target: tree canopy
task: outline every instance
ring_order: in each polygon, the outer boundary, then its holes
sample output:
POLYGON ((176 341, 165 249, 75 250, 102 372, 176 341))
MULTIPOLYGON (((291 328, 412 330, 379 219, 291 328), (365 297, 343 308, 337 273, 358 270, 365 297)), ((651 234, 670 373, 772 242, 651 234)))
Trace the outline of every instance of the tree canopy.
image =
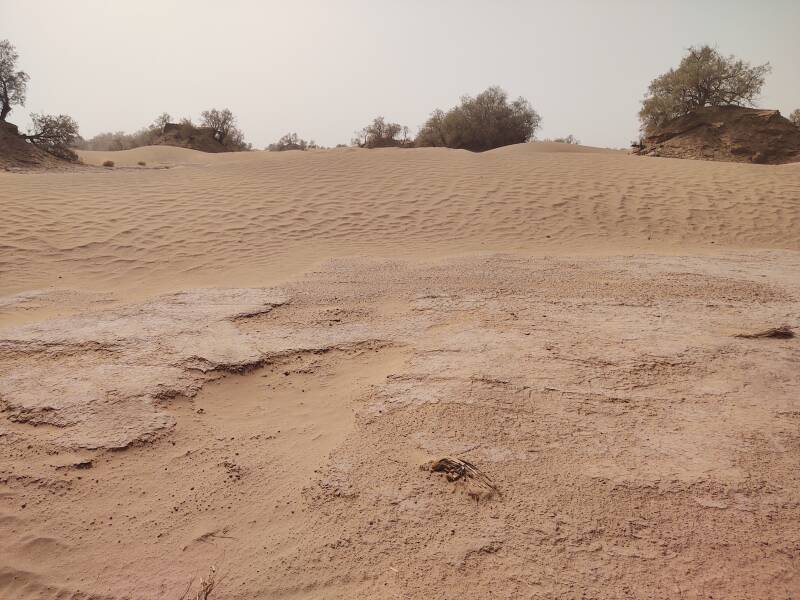
POLYGON ((28 141, 48 152, 58 157, 70 160, 76 160, 77 156, 70 148, 78 137, 78 124, 73 118, 67 115, 51 115, 31 113, 32 126, 24 137, 28 141))
POLYGON ((580 145, 580 140, 576 138, 573 134, 569 134, 565 137, 561 137, 553 139, 552 141, 558 143, 562 143, 576 145, 580 145))
POLYGON ((386 122, 383 116, 378 116, 368 125, 356 133, 357 137, 353 139, 353 144, 366 148, 399 147, 413 145, 409 138, 409 128, 393 122, 386 122))
POLYGON ((23 106, 25 102, 27 85, 29 77, 24 71, 16 69, 16 63, 19 57, 14 46, 7 40, 0 40, 0 121, 4 121, 14 105, 23 106))
POLYGON ((214 137, 229 150, 248 150, 252 147, 244 141, 244 133, 236 126, 236 119, 230 110, 227 108, 220 110, 214 108, 201 112, 201 125, 204 127, 211 127, 214 131, 214 137))
POLYGON ((297 133, 287 133, 276 142, 268 146, 266 150, 273 151, 303 150, 319 148, 318 147, 314 140, 307 141, 299 137, 297 133))
POLYGON ((172 122, 172 118, 170 114, 166 112, 164 112, 157 116, 149 128, 159 130, 163 132, 164 128, 168 123, 172 122))
POLYGON ((513 144, 528 142, 532 139, 541 122, 541 118, 528 101, 521 97, 509 103, 507 92, 496 86, 489 88, 475 97, 463 96, 459 105, 446 112, 438 109, 433 112, 428 120, 421 128, 416 140, 416 146, 440 146, 464 149, 478 152, 513 144))
POLYGON ((705 45, 690 48, 677 67, 659 76, 651 82, 639 114, 643 129, 647 131, 660 126, 668 121, 707 106, 752 106, 764 84, 766 75, 771 71, 769 63, 754 66, 733 56, 724 57, 715 48, 705 45))

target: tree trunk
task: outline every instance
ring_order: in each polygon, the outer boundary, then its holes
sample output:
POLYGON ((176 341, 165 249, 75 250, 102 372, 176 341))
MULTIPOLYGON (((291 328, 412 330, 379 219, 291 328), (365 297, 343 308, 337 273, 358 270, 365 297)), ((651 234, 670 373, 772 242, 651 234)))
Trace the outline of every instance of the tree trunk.
POLYGON ((11 109, 10 104, 3 102, 2 107, 1 109, 0 107, 0 122, 5 122, 7 114, 9 113, 11 109))

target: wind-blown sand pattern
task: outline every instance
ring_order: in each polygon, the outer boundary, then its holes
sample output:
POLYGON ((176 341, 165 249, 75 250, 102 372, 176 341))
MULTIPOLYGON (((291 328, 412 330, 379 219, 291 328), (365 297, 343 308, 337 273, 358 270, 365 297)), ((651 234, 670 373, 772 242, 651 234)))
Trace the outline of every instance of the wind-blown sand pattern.
POLYGON ((352 254, 426 256, 481 250, 532 250, 543 253, 614 251, 658 252, 667 248, 680 251, 714 247, 800 249, 800 207, 797 202, 800 164, 771 167, 673 160, 647 161, 615 151, 584 151, 562 144, 527 144, 479 154, 442 149, 341 150, 321 152, 206 154, 179 148, 153 147, 115 153, 81 153, 88 162, 98 163, 110 156, 120 165, 169 163, 172 169, 130 168, 81 173, 2 176, 0 189, 4 202, 0 266, 3 289, 17 292, 45 286, 175 290, 187 285, 261 283, 266 275, 289 275, 326 257, 352 254), (552 147, 569 147, 571 152, 550 152, 552 147))
POLYGON ((118 153, 84 153, 84 161, 98 165, 110 155, 118 168, 69 173, 0 175, 0 540, 0 598, 180 598, 188 582, 214 565, 223 576, 218 598, 788 598, 800 591, 800 368, 800 338, 746 339, 734 336, 784 324, 800 328, 800 169, 629 157, 622 152, 533 143, 480 154, 438 149, 208 155, 177 148, 144 148, 118 153), (500 493, 480 495, 421 467, 445 456, 468 460, 493 479, 500 493))

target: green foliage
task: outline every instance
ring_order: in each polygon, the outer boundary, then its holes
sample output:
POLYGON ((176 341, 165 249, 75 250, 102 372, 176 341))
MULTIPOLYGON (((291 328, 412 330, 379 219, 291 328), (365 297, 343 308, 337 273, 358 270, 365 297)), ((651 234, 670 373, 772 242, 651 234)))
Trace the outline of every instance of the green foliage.
MULTIPOLYGON (((552 140, 553 142, 560 143, 579 145, 580 141, 574 135, 570 134, 565 137, 561 138, 556 138, 552 140)), ((544 141, 549 141, 548 139, 544 141)))
POLYGON ((14 46, 7 40, 0 40, 0 122, 4 122, 8 114, 14 105, 24 106, 26 96, 27 84, 29 77, 24 71, 16 70, 16 63, 19 57, 14 46))
POLYGON ((251 145, 245 142, 243 133, 236 125, 236 119, 230 110, 226 108, 221 110, 213 108, 201 113, 201 126, 214 129, 214 138, 228 149, 234 151, 251 149, 251 145))
POLYGON ((273 151, 303 150, 317 148, 317 146, 313 140, 309 142, 300 138, 296 133, 287 133, 276 142, 268 146, 266 150, 273 151))
POLYGON ((651 82, 639 114, 644 132, 661 126, 668 121, 707 106, 751 106, 763 87, 766 75, 770 72, 769 63, 754 66, 733 56, 723 57, 716 49, 707 45, 699 47, 690 47, 677 69, 671 69, 651 82))
POLYGON ((72 146, 75 148, 83 150, 108 151, 114 151, 125 150, 153 144, 161 131, 154 123, 151 127, 141 129, 131 134, 127 134, 121 131, 117 132, 106 132, 98 134, 87 140, 79 137, 72 146))
MULTIPOLYGON (((78 137, 72 147, 83 150, 110 151, 125 150, 155 144, 163 134, 167 125, 171 125, 171 116, 165 112, 156 117, 152 124, 130 134, 121 131, 100 133, 87 140, 78 137)), ((214 136, 217 141, 223 140, 222 144, 230 151, 248 150, 252 147, 244 141, 242 132, 235 126, 235 120, 232 115, 223 114, 221 118, 219 113, 224 111, 216 111, 216 115, 207 110, 209 120, 204 119, 204 124, 209 121, 222 129, 221 133, 214 127, 214 136)), ((196 127, 190 118, 184 117, 177 123, 181 137, 188 138, 196 133, 196 127)))
POLYGON ((513 144, 528 142, 532 139, 541 122, 541 118, 528 101, 521 97, 509 103, 507 93, 494 85, 475 97, 465 96, 461 98, 461 104, 446 112, 438 109, 433 112, 426 123, 422 127, 416 139, 416 146, 440 146, 465 149, 478 152, 513 144))
POLYGON ((378 116, 368 125, 356 133, 356 137, 352 141, 353 145, 365 148, 404 147, 410 147, 414 145, 409 138, 409 128, 393 122, 386 122, 383 116, 378 116))
POLYGON ((50 115, 31 113, 32 126, 24 138, 31 143, 56 156, 69 160, 77 160, 77 156, 70 148, 78 136, 78 126, 75 120, 66 115, 50 115))

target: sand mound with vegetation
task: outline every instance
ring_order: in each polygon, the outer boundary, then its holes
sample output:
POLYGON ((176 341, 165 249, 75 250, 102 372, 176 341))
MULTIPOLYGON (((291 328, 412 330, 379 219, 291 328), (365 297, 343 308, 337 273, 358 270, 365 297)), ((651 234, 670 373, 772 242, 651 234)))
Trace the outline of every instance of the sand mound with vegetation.
POLYGON ((66 170, 74 168, 73 164, 68 161, 60 159, 27 142, 19 134, 17 126, 6 122, 0 122, 0 169, 15 171, 44 170, 45 169, 66 170))
POLYGON ((178 598, 214 566, 218 583, 213 599, 624 597, 778 597, 800 587, 794 549, 800 544, 800 484, 797 477, 800 313, 800 164, 776 166, 644 159, 625 153, 560 144, 523 144, 480 154, 444 148, 217 153, 154 145, 121 152, 81 152, 87 164, 111 160, 122 168, 0 175, 0 498, 0 597, 27 600, 50 598, 178 598))
POLYGON ((643 155, 764 164, 780 164, 800 161, 800 129, 775 110, 753 109, 729 106, 725 107, 700 109, 671 121, 646 136, 638 153, 643 155))
POLYGON ((187 148, 204 152, 214 153, 230 151, 225 146, 216 139, 214 129, 209 127, 199 127, 188 124, 184 124, 166 123, 159 135, 154 136, 153 145, 163 145, 187 148))

